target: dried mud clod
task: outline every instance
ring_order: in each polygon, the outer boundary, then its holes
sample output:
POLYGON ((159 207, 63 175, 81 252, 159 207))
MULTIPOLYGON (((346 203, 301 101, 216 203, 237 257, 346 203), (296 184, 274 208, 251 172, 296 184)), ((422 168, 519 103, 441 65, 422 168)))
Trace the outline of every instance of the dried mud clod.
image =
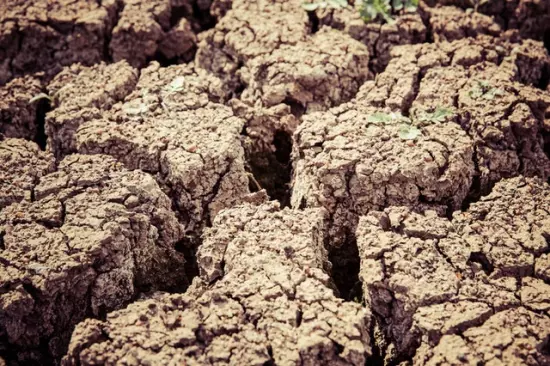
POLYGON ((280 2, 290 7, 293 11, 282 11, 279 1, 263 1, 258 3, 247 3, 228 11, 226 15, 220 19, 216 26, 200 35, 197 53, 195 60, 197 65, 217 75, 233 89, 237 89, 241 84, 236 72, 240 67, 253 58, 263 55, 268 55, 282 45, 294 45, 301 41, 305 40, 309 32, 307 15, 296 1, 280 2))
POLYGON ((102 60, 107 37, 112 29, 116 11, 116 1, 108 0, 99 2, 80 0, 75 1, 61 0, 56 1, 40 0, 36 1, 16 0, 6 0, 0 6, 0 86, 12 78, 37 72, 44 72, 48 78, 60 71, 62 67, 79 62, 89 65, 96 63, 102 60))
POLYGON ((45 128, 48 139, 48 147, 58 159, 68 154, 76 151, 75 134, 79 127, 86 122, 102 116, 105 111, 110 109, 114 104, 124 99, 134 88, 138 79, 138 72, 124 61, 108 65, 103 63, 90 67, 85 67, 79 64, 66 68, 55 77, 48 86, 48 92, 53 98, 53 110, 46 114, 45 128))
POLYGON ((238 201, 242 195, 248 192, 248 179, 244 170, 244 156, 239 137, 244 122, 234 116, 229 108, 218 104, 227 100, 229 91, 219 79, 192 65, 181 65, 162 68, 155 61, 141 71, 139 81, 135 70, 122 61, 111 65, 100 65, 89 68, 76 66, 61 73, 49 86, 58 101, 54 110, 47 115, 47 126, 50 148, 59 156, 75 151, 88 154, 108 154, 123 162, 131 169, 141 169, 156 175, 158 182, 171 198, 189 232, 198 235, 202 226, 220 209, 238 201), (97 85, 97 92, 89 93, 90 84, 97 85))
POLYGON ((457 123, 474 140, 474 159, 476 166, 476 183, 470 194, 475 197, 488 192, 494 183, 503 178, 521 175, 546 177, 550 174, 548 157, 544 151, 548 129, 546 119, 549 99, 545 92, 526 84, 537 85, 544 76, 544 69, 548 67, 548 57, 541 43, 533 41, 514 43, 504 39, 480 36, 476 39, 467 39, 449 43, 443 42, 436 45, 401 46, 393 50, 394 57, 383 74, 378 75, 375 81, 365 83, 356 97, 358 108, 367 109, 373 106, 407 115, 425 125, 444 123, 457 123), (435 117, 438 111, 446 111, 439 117, 435 117))
POLYGON ((74 154, 62 161, 57 171, 42 177, 34 189, 34 200, 13 204, 0 212, 0 229, 3 239, 3 249, 0 254, 0 260, 3 264, 0 271, 0 339, 5 348, 0 351, 16 362, 46 362, 49 358, 58 359, 64 354, 73 325, 88 316, 102 317, 107 312, 125 305, 142 290, 180 288, 187 284, 183 268, 184 259, 173 247, 183 237, 184 229, 178 222, 171 208, 171 202, 162 192, 152 177, 140 171, 128 171, 109 156, 89 156, 74 154))
POLYGON ((451 222, 431 212, 419 214, 402 207, 389 208, 382 212, 373 212, 360 220, 357 235, 358 246, 361 259, 361 276, 366 304, 372 309, 383 332, 386 344, 386 361, 413 358, 413 363, 419 365, 452 364, 477 364, 481 362, 500 364, 548 364, 550 360, 546 349, 550 318, 548 298, 550 290, 546 275, 548 263, 546 254, 550 249, 547 239, 549 234, 550 186, 539 179, 519 177, 498 182, 491 194, 472 204, 466 212, 455 213, 451 222))
POLYGON ((550 28, 550 3, 544 1, 522 0, 509 1, 505 0, 490 0, 486 1, 470 0, 428 0, 426 1, 430 6, 441 5, 450 5, 459 7, 466 10, 471 9, 470 11, 477 8, 477 12, 488 15, 493 17, 498 24, 506 25, 506 29, 514 29, 518 31, 522 38, 530 38, 538 40, 542 40, 544 35, 550 28))
POLYGON ((253 106, 258 99, 264 107, 271 107, 286 101, 297 104, 307 111, 324 110, 352 99, 361 85, 369 77, 369 54, 367 49, 364 45, 337 31, 329 28, 324 28, 305 40, 292 45, 283 45, 269 54, 258 56, 246 64, 240 71, 241 78, 246 86, 240 98, 253 106))
POLYGON ((397 16, 394 23, 366 22, 361 18, 360 13, 361 1, 350 1, 351 5, 346 8, 340 9, 334 9, 328 8, 315 10, 315 15, 320 25, 326 25, 348 34, 353 38, 366 45, 371 56, 370 66, 372 71, 377 73, 382 72, 391 58, 390 53, 391 49, 398 45, 422 43, 426 41, 427 34, 427 30, 419 14, 408 14, 397 16))
POLYGON ((40 150, 38 146, 32 142, 20 139, 6 139, 0 142, 0 160, 3 164, 0 173, 0 211, 11 204, 23 201, 31 202, 34 199, 33 194, 34 188, 38 183, 41 177, 53 171, 55 167, 53 156, 40 150))
POLYGON ((109 48, 113 61, 127 60, 134 67, 144 67, 148 61, 155 59, 161 59, 172 62, 189 61, 193 58, 197 41, 194 24, 200 27, 195 18, 198 14, 193 13, 193 1, 157 0, 152 1, 136 0, 121 0, 122 10, 119 15, 119 20, 113 30, 109 48))
POLYGON ((31 99, 39 94, 42 90, 41 82, 35 78, 28 76, 15 79, 3 86, 0 86, 0 133, 6 137, 11 138, 22 138, 31 140, 37 138, 37 102, 30 103, 31 99))
POLYGON ((473 141, 455 124, 443 124, 414 128, 419 134, 411 139, 401 136, 403 128, 410 125, 402 122, 397 118, 386 123, 374 120, 378 112, 375 108, 368 112, 358 112, 351 104, 323 113, 316 113, 305 116, 294 137, 294 176, 291 201, 292 207, 324 207, 330 212, 332 221, 331 235, 337 246, 342 244, 349 233, 353 233, 358 216, 373 210, 395 205, 404 205, 418 208, 435 207, 439 210, 459 208, 468 191, 474 171, 473 156, 473 141))
POLYGON ((494 36, 499 36, 503 31, 502 27, 497 23, 493 17, 478 12, 470 11, 465 11, 459 8, 452 6, 445 6, 434 8, 424 8, 428 12, 430 28, 435 42, 448 41, 448 42, 470 37, 476 37, 482 34, 494 36))
POLYGON ((106 154, 114 157, 131 169, 140 169, 155 175, 160 185, 171 198, 187 231, 198 236, 201 228, 208 224, 218 211, 239 201, 248 191, 248 179, 244 166, 244 153, 240 141, 240 135, 245 121, 234 116, 230 108, 217 103, 226 100, 224 85, 219 80, 200 69, 194 70, 193 65, 181 65, 161 68, 158 63, 153 63, 143 70, 135 88, 124 100, 80 126, 75 136, 76 150, 81 153, 92 154, 106 154))
POLYGON ((267 203, 259 206, 243 205, 224 211, 218 215, 211 229, 207 230, 204 243, 198 255, 203 282, 196 281, 186 295, 157 295, 153 299, 134 303, 126 309, 109 314, 105 322, 85 321, 76 328, 64 365, 117 362, 131 353, 137 362, 205 364, 289 365, 306 364, 335 365, 363 365, 370 352, 368 329, 368 312, 358 304, 346 303, 335 297, 328 286, 330 281, 323 269, 327 260, 323 244, 325 222, 322 210, 295 211, 279 209, 277 204, 267 203))

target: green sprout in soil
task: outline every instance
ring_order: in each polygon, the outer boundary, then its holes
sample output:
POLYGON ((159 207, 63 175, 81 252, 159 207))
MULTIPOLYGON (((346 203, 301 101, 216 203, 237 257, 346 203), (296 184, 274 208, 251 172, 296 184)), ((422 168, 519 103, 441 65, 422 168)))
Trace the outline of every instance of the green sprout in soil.
POLYGON ((51 102, 52 101, 52 97, 51 97, 47 94, 42 92, 34 96, 30 99, 28 103, 31 104, 41 100, 46 99, 51 102))
POLYGON ((371 115, 367 118, 367 123, 382 124, 391 124, 400 123, 398 133, 399 138, 406 140, 413 140, 422 134, 421 130, 411 124, 412 121, 408 118, 398 113, 384 113, 378 112, 371 115))
POLYGON ((408 124, 402 124, 399 129, 398 135, 400 139, 407 140, 413 140, 415 139, 422 134, 420 130, 416 127, 412 125, 408 124))
POLYGON ((146 103, 145 102, 148 96, 148 91, 149 90, 145 89, 142 92, 142 99, 141 97, 142 102, 140 103, 136 103, 130 102, 129 104, 125 104, 122 108, 123 112, 128 115, 131 116, 139 116, 149 112, 150 108, 150 105, 146 103))
POLYGON ((399 113, 389 113, 376 112, 369 116, 367 120, 368 123, 381 123, 388 124, 394 122, 404 121, 405 123, 409 119, 403 116, 399 113))
POLYGON ((449 108, 445 107, 437 106, 434 112, 422 112, 418 117, 419 122, 437 123, 441 123, 445 121, 449 117, 453 116, 454 114, 453 110, 449 108))
POLYGON ((501 89, 495 88, 487 81, 478 81, 476 86, 471 89, 468 94, 472 99, 478 99, 480 98, 490 100, 494 99, 497 96, 501 96, 505 94, 501 89))
POLYGON ((348 7, 348 5, 347 0, 321 0, 323 1, 319 1, 310 3, 303 3, 302 6, 306 11, 314 11, 318 9, 319 8, 328 8, 339 9, 348 7))
POLYGON ((395 21, 391 16, 402 12, 411 13, 417 11, 419 0, 362 0, 360 11, 360 15, 365 22, 372 21, 381 18, 388 23, 394 23, 395 21))

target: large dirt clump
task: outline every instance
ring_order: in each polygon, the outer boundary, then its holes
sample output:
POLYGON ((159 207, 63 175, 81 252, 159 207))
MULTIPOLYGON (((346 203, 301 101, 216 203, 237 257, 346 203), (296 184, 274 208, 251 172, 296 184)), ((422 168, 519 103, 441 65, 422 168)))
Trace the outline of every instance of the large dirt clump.
POLYGON ((89 156, 74 154, 63 160, 56 171, 43 176, 33 189, 33 199, 10 205, 0 213, 0 231, 2 238, 0 281, 0 337, 5 348, 1 351, 12 360, 22 362, 46 362, 50 358, 60 358, 65 352, 70 333, 77 322, 89 316, 103 316, 107 312, 127 304, 142 290, 182 288, 186 285, 183 256, 174 250, 175 244, 183 238, 184 228, 178 223, 168 198, 160 189, 152 177, 140 171, 130 171, 108 156, 89 156))
POLYGON ((44 72, 51 77, 60 71, 62 67, 79 62, 89 65, 102 61, 106 42, 112 29, 117 7, 117 1, 109 0, 99 2, 80 0, 76 1, 68 0, 57 0, 53 1, 45 0, 32 1, 20 0, 6 0, 0 6, 0 85, 15 77, 38 72, 44 72))
POLYGON ((37 102, 31 103, 31 100, 42 92, 42 83, 38 79, 28 76, 15 79, 3 86, 0 86, 0 132, 4 137, 13 138, 36 139, 38 134, 37 119, 37 102))
POLYGON ((465 39, 459 41, 396 47, 393 52, 394 57, 384 72, 373 81, 365 82, 356 98, 357 108, 367 109, 373 106, 389 111, 406 115, 424 125, 443 123, 458 123, 474 142, 474 158, 476 166, 474 196, 488 192, 493 184, 503 178, 521 175, 548 177, 550 162, 545 151, 545 145, 549 130, 546 115, 550 100, 545 92, 536 87, 543 78, 550 59, 541 43, 529 40, 516 43, 506 39, 481 36, 476 39, 465 39))
POLYGON ((10 138, 0 141, 0 160, 3 164, 3 168, 0 172, 0 210, 1 210, 13 203, 24 201, 32 202, 34 195, 34 188, 38 184, 41 177, 51 172, 55 169, 55 163, 52 155, 48 153, 41 151, 35 143, 20 139, 13 139, 10 138))
POLYGON ((163 68, 155 61, 142 70, 138 80, 135 70, 123 61, 111 65, 100 65, 89 68, 68 69, 54 80, 50 86, 52 91, 58 90, 59 106, 47 115, 48 129, 51 140, 50 145, 58 156, 73 151, 89 154, 104 154, 111 155, 131 169, 141 169, 154 175, 163 189, 172 199, 182 221, 190 233, 199 234, 199 230, 222 208, 238 202, 239 198, 248 192, 248 179, 244 166, 244 153, 239 138, 245 122, 234 116, 230 108, 219 104, 228 98, 228 89, 219 79, 192 65, 180 65, 163 68), (91 84, 104 85, 105 81, 115 75, 117 80, 97 89, 97 93, 90 93, 80 85, 91 84))
POLYGON ((134 303, 126 309, 109 314, 104 322, 93 320, 82 322, 74 332, 69 353, 64 360, 64 365, 113 363, 130 358, 136 362, 202 364, 297 365, 301 364, 334 365, 363 365, 370 352, 368 331, 369 313, 358 304, 344 302, 334 296, 329 286, 330 280, 323 269, 327 262, 326 252, 323 248, 324 215, 321 210, 294 211, 289 209, 279 210, 278 204, 266 203, 259 206, 247 204, 223 211, 216 218, 213 227, 206 232, 205 241, 198 254, 203 284, 196 283, 186 295, 173 295, 159 294, 151 299, 134 303))
POLYGON ((337 245, 341 245, 356 223, 358 216, 373 210, 395 205, 404 205, 420 208, 433 206, 444 210, 458 208, 467 194, 474 172, 473 143, 457 124, 438 124, 416 127, 414 123, 397 114, 382 115, 374 107, 370 113, 356 111, 352 104, 321 113, 316 113, 305 116, 294 137, 295 141, 293 154, 295 161, 291 203, 293 207, 324 207, 330 212, 332 221, 331 235, 337 245), (403 135, 404 130, 417 131, 417 135, 412 138, 403 135))
POLYGON ((313 15, 321 26, 329 26, 339 30, 366 45, 371 56, 370 65, 372 71, 377 73, 382 72, 391 58, 390 53, 393 47, 398 45, 422 43, 426 41, 428 32, 424 23, 420 15, 416 13, 395 16, 395 21, 390 23, 379 21, 375 21, 365 22, 361 17, 360 11, 362 6, 362 1, 358 0, 349 2, 351 3, 348 7, 340 9, 334 9, 330 7, 316 9, 313 15))

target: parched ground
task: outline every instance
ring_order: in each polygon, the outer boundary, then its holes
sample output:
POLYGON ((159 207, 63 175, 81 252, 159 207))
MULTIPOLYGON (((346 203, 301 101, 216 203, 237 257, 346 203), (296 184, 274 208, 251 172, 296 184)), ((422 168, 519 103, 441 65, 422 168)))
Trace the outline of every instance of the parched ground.
POLYGON ((137 363, 232 364, 260 365, 269 364, 291 365, 304 364, 331 365, 363 365, 370 354, 369 312, 356 303, 346 303, 335 297, 330 287, 330 280, 323 268, 327 266, 327 255, 323 246, 324 216, 321 210, 296 211, 278 209, 278 204, 265 203, 258 206, 250 204, 227 210, 220 214, 205 235, 205 240, 197 255, 202 277, 183 295, 160 294, 151 299, 137 302, 126 309, 109 314, 105 322, 92 320, 83 323, 76 329, 68 355, 63 360, 64 365, 115 363, 130 359, 137 363))
POLYGON ((175 244, 183 238, 184 229, 171 209, 171 202, 149 175, 140 171, 129 171, 111 157, 99 155, 90 156, 74 154, 63 160, 54 172, 46 173, 53 168, 45 156, 39 159, 31 155, 33 147, 15 140, 8 140, 1 146, 9 158, 21 164, 27 159, 27 169, 34 169, 34 177, 28 170, 7 178, 12 186, 21 188, 6 198, 14 202, 0 211, 0 233, 2 241, 0 280, 0 336, 3 352, 9 352, 22 363, 45 362, 44 354, 57 359, 63 355, 74 325, 88 316, 103 316, 107 312, 125 305, 141 291, 156 289, 183 288, 186 284, 183 255, 175 251, 175 244))
POLYGON ((302 0, 5 0, 0 8, 0 365, 112 365, 117 364, 266 365, 550 365, 550 2, 538 0, 421 0, 416 12, 399 11, 391 21, 361 19, 362 1, 349 0, 347 6, 335 6, 335 0, 306 11, 302 0))
POLYGON ((376 314, 381 335, 379 341, 386 353, 387 360, 409 357, 418 365, 465 364, 472 365, 482 363, 509 365, 513 364, 542 365, 550 363, 548 348, 548 331, 550 327, 550 286, 548 282, 548 237, 550 229, 550 186, 538 178, 517 178, 503 180, 497 184, 491 193, 470 206, 467 211, 454 213, 452 220, 437 217, 434 211, 419 215, 407 208, 395 207, 379 212, 372 212, 360 220, 357 235, 365 302, 376 314))

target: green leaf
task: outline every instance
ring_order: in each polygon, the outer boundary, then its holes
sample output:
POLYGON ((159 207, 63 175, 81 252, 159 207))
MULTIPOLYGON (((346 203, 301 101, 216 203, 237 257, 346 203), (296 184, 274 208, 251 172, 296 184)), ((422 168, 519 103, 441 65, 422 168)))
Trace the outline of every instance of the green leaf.
POLYGON ((445 107, 438 106, 433 113, 425 112, 421 113, 421 114, 418 119, 423 122, 430 122, 435 123, 440 122, 444 122, 447 117, 451 116, 455 115, 454 114, 453 110, 445 107))
POLYGON ((419 1, 417 0, 406 0, 405 7, 405 11, 408 12, 416 12, 418 7, 419 1))
POLYGON ((337 9, 344 8, 348 7, 348 3, 347 0, 328 0, 328 5, 330 5, 330 7, 337 9))
POLYGON ((391 115, 384 113, 380 113, 378 112, 371 115, 367 118, 367 122, 370 123, 387 123, 392 121, 393 119, 391 115))
POLYGON ((182 91, 184 88, 185 79, 183 76, 179 76, 172 80, 172 81, 167 87, 166 89, 171 92, 175 92, 182 91))
POLYGON ((405 124, 404 124, 400 126, 399 130, 398 135, 401 139, 408 140, 412 140, 416 139, 420 134, 421 136, 421 131, 416 127, 411 125, 405 124))
POLYGON ((489 82, 481 80, 483 81, 477 81, 477 85, 472 88, 469 92, 469 96, 473 99, 484 98, 482 99, 493 100, 496 96, 500 96, 504 95, 504 91, 500 89, 493 87, 489 82))
POLYGON ((39 93, 30 99, 28 103, 31 104, 43 99, 46 99, 51 102, 52 100, 52 99, 48 94, 44 93, 39 93))
POLYGON ((315 11, 318 7, 319 9, 319 3, 303 3, 301 7, 307 11, 315 11))
POLYGON ((395 11, 399 11, 403 9, 404 7, 404 5, 403 0, 393 0, 393 10, 395 11))
POLYGON ((446 118, 447 117, 454 115, 453 111, 451 109, 443 107, 437 107, 433 114, 432 119, 433 120, 439 122, 443 122, 446 118))
POLYGON ((489 91, 482 96, 485 99, 491 100, 495 98, 496 96, 500 96, 504 95, 504 93, 501 89, 495 88, 491 88, 489 91))

